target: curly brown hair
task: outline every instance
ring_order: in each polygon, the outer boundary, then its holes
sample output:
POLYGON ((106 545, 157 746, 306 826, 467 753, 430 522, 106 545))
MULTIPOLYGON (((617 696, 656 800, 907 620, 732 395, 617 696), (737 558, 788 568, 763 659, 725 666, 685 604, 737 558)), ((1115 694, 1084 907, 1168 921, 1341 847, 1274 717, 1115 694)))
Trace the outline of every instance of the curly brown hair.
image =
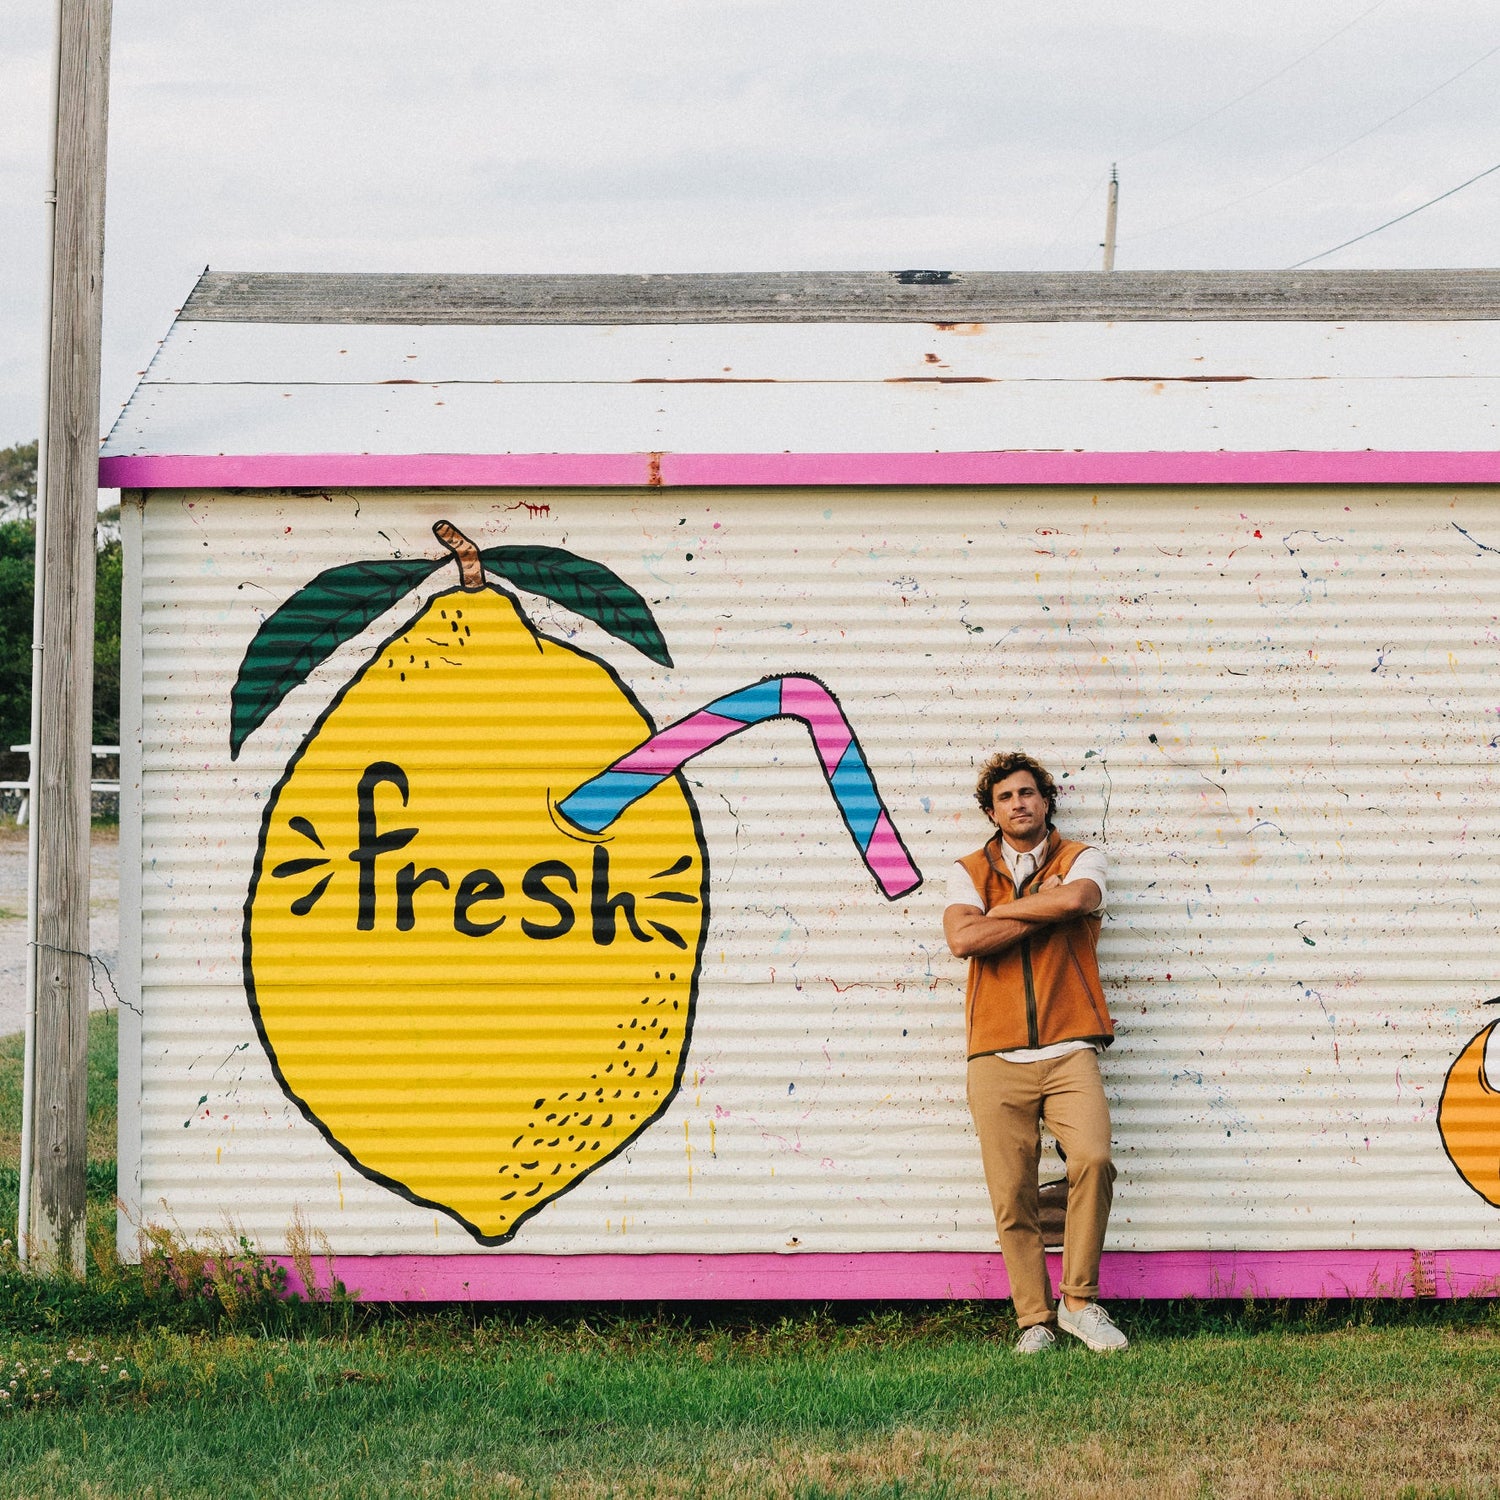
POLYGON ((975 800, 987 815, 992 813, 993 790, 996 785, 1019 772, 1027 772, 1031 774, 1039 791, 1047 800, 1047 826, 1051 829, 1057 800, 1057 787, 1050 773, 1034 758, 1024 752, 1018 750, 998 753, 990 758, 981 769, 975 791, 975 800))

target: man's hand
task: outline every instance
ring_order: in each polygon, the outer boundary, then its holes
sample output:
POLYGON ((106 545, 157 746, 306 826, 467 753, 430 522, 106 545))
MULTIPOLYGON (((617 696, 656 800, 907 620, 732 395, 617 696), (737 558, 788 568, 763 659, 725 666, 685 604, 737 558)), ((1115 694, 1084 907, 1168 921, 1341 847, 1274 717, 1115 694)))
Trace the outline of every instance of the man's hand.
POLYGON ((1035 893, 993 908, 989 913, 964 905, 950 905, 944 912, 944 934, 952 953, 960 959, 1001 953, 1032 935, 1037 928, 1073 920, 1096 910, 1101 902, 1101 892, 1095 881, 1084 879, 1066 883, 1054 875, 1035 893))

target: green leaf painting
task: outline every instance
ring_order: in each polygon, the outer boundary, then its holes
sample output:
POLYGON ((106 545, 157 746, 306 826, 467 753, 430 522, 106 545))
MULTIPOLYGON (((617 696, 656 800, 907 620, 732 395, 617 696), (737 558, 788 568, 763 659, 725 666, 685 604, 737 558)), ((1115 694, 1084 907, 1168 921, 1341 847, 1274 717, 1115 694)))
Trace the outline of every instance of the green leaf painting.
POLYGON ((499 546, 480 550, 480 556, 487 568, 517 587, 549 599, 590 620, 620 640, 630 644, 659 665, 672 667, 672 658, 647 603, 637 591, 602 564, 550 546, 499 546))
MULTIPOLYGON (((245 741, 292 691, 341 645, 352 639, 449 559, 366 559, 321 572, 264 620, 246 651, 231 696, 231 759, 236 758, 245 741)), ((479 552, 487 569, 513 586, 549 599, 590 620, 660 665, 671 667, 672 659, 647 603, 636 590, 603 565, 557 548, 542 546, 497 546, 479 552)))
POLYGON ((441 560, 416 558, 367 560, 338 566, 320 573, 264 620, 246 651, 231 696, 231 759, 236 758, 244 742, 294 688, 343 643, 360 632, 442 564, 441 560))

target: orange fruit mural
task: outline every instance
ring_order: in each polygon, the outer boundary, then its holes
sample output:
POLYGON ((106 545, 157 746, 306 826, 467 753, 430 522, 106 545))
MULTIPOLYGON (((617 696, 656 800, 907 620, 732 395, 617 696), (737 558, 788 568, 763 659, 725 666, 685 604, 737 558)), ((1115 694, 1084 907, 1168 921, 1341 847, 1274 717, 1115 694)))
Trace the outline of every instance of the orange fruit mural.
POLYGON ((1438 1110, 1438 1124, 1444 1147, 1454 1167, 1473 1190, 1490 1203, 1500 1207, 1500 1092, 1489 1080, 1485 1065, 1486 1047, 1499 1022, 1494 1022, 1469 1041, 1448 1072, 1438 1110))

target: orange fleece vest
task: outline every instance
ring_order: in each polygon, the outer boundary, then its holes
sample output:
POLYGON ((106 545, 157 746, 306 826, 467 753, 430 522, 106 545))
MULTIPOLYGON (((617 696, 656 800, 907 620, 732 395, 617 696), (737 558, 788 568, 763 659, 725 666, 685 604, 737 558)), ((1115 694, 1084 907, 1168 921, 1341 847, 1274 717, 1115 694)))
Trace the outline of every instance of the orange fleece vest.
MULTIPOLYGON (((1101 918, 1090 915, 1034 930, 1032 936, 998 954, 970 958, 966 996, 967 1056, 971 1058, 995 1052, 1043 1047, 1067 1040, 1086 1039, 1108 1047, 1115 1031, 1105 1003, 1095 954, 1101 918)), ((1063 839, 1053 830, 1040 868, 1016 892, 999 846, 999 835, 982 849, 958 861, 970 875, 988 911, 1036 891, 1052 876, 1065 876, 1086 845, 1063 839)))

